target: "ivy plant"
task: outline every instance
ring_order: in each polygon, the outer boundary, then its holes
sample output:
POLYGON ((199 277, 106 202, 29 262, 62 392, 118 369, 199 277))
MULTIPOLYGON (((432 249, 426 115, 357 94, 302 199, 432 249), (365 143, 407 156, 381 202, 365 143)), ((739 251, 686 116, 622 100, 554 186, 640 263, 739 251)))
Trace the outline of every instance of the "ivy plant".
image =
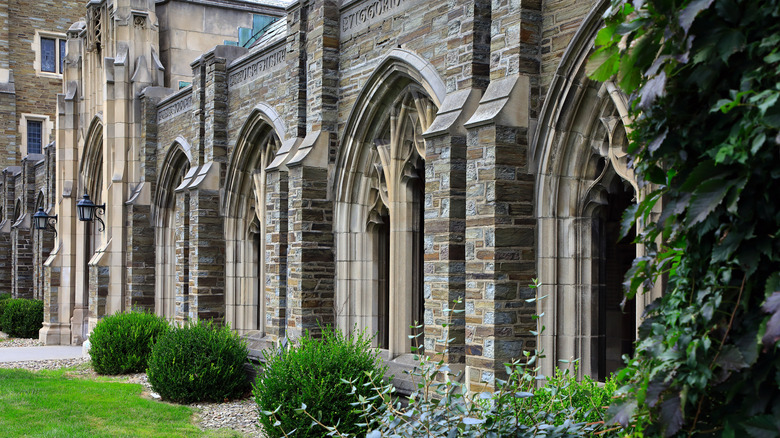
POLYGON ((772 437, 780 434, 780 176, 780 0, 613 0, 605 15, 605 26, 596 37, 596 48, 588 67, 592 79, 615 82, 630 98, 633 121, 628 153, 643 191, 638 203, 624 215, 623 231, 637 225, 637 242, 645 246, 646 255, 635 260, 625 282, 629 298, 661 281, 664 296, 647 307, 634 355, 618 376, 623 385, 609 413, 614 420, 651 436, 698 435, 772 437))

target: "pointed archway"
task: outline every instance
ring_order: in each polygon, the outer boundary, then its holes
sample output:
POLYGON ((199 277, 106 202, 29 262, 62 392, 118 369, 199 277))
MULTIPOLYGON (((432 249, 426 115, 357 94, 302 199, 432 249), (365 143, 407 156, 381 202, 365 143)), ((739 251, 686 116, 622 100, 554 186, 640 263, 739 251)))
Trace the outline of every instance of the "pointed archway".
POLYGON ((391 357, 411 351, 410 335, 418 334, 409 327, 414 324, 422 326, 424 307, 423 243, 425 199, 425 143, 422 136, 432 122, 444 95, 444 85, 427 62, 410 52, 396 50, 386 57, 368 80, 351 113, 344 132, 344 143, 338 157, 334 189, 336 204, 334 219, 336 239, 336 319, 340 330, 364 329, 376 335, 376 346, 388 349, 391 357))

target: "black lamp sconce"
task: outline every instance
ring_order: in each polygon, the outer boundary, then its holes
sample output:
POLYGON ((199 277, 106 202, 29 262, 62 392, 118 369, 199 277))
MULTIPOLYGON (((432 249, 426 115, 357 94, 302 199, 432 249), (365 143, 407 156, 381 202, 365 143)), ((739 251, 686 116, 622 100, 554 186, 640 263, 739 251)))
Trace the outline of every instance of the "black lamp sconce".
POLYGON ((54 232, 56 240, 57 232, 54 226, 57 222, 57 215, 51 216, 47 215, 43 208, 39 207, 37 212, 33 216, 33 226, 35 230, 45 230, 49 228, 54 232))
POLYGON ((103 215, 105 214, 105 204, 97 205, 90 200, 89 195, 85 192, 82 199, 77 204, 77 212, 80 221, 86 221, 91 222, 96 219, 100 223, 99 232, 105 231, 105 224, 98 214, 103 215))

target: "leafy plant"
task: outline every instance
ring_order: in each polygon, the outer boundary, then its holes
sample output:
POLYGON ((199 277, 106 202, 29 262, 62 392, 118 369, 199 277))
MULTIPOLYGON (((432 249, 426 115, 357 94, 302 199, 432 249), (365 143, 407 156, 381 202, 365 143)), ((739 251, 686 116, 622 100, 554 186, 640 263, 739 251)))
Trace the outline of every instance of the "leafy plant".
POLYGON ((248 387, 248 383, 244 365, 247 361, 248 352, 245 341, 227 326, 218 327, 209 322, 200 322, 178 327, 174 327, 157 341, 152 350, 147 371, 148 378, 152 387, 163 399, 183 403, 202 401, 220 401, 237 398, 245 393, 248 387))
POLYGON ((293 435, 299 437, 321 437, 326 430, 315 424, 304 414, 295 410, 303 404, 321 422, 328 424, 337 424, 344 433, 354 433, 365 432, 365 424, 359 411, 352 406, 362 400, 369 406, 379 403, 375 397, 371 403, 366 400, 373 392, 371 377, 382 376, 386 368, 380 365, 377 351, 371 347, 371 338, 362 332, 347 337, 336 329, 325 327, 320 338, 314 338, 308 332, 294 344, 277 352, 264 350, 265 366, 261 376, 256 382, 254 393, 260 412, 260 421, 269 437, 293 435))
MULTIPOLYGON (((608 399, 614 384, 599 388, 595 382, 589 380, 579 383, 565 370, 546 380, 545 385, 537 388, 538 383, 543 380, 536 363, 542 352, 526 352, 524 360, 506 364, 507 380, 496 379, 497 388, 495 392, 469 393, 460 381, 462 376, 455 372, 440 358, 423 355, 416 356, 420 364, 411 373, 418 389, 409 399, 406 406, 395 396, 395 389, 391 383, 382 381, 382 374, 368 373, 370 381, 363 385, 372 388, 370 396, 361 395, 353 405, 363 418, 363 424, 369 428, 367 438, 390 437, 489 437, 571 437, 591 435, 603 425, 603 403, 608 399)), ((329 436, 350 437, 350 433, 343 431, 338 424, 326 423, 312 413, 310 406, 303 404, 295 411, 327 430, 329 436)), ((354 394, 359 387, 353 383, 350 394, 354 394)), ((538 333, 545 329, 539 326, 538 333)))
POLYGON ((646 318, 640 329, 635 356, 620 374, 622 399, 611 409, 613 418, 623 424, 633 423, 650 435, 780 436, 780 215, 780 205, 776 197, 780 189, 780 26, 780 1, 698 0, 677 2, 614 0, 606 15, 606 24, 597 37, 590 68, 596 81, 614 79, 631 98, 632 132, 628 151, 643 191, 640 202, 624 216, 623 230, 638 225, 637 242, 645 246, 647 256, 636 259, 629 273, 629 298, 665 276, 664 295, 646 310, 646 318))
POLYGON ((0 331, 4 330, 3 329, 2 322, 2 316, 4 313, 5 306, 7 301, 11 298, 11 294, 9 293, 0 293, 0 331))
POLYGON ((3 301, 4 308, 3 312, 0 316, 0 326, 4 332, 13 337, 28 338, 37 338, 43 323, 43 302, 39 300, 15 299, 7 299, 3 301))
POLYGON ((100 320, 90 335, 90 354, 92 366, 97 373, 112 375, 143 372, 146 368, 154 343, 170 329, 166 319, 149 313, 135 312, 128 313, 119 313, 107 316, 100 320))

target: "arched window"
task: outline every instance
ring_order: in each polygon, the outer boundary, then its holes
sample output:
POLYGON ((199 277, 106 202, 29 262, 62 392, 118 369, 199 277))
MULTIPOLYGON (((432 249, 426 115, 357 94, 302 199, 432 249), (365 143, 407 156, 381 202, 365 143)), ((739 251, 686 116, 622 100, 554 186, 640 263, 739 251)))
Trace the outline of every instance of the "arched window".
POLYGON ((171 146, 166 154, 155 188, 156 192, 153 205, 152 214, 155 226, 155 272, 155 310, 157 314, 171 319, 186 320, 188 316, 188 297, 189 293, 188 252, 189 233, 187 231, 187 202, 177 202, 177 193, 190 169, 191 162, 190 145, 185 139, 179 138, 171 146))
POLYGON ((264 104, 260 104, 254 108, 240 132, 231 159, 226 178, 225 196, 222 207, 225 218, 226 258, 226 320, 233 328, 242 332, 254 332, 264 337, 266 330, 266 321, 274 318, 266 312, 266 293, 270 280, 268 272, 268 258, 282 249, 281 242, 269 242, 268 236, 273 226, 275 235, 287 234, 286 223, 283 217, 267 218, 267 207, 272 197, 282 197, 282 203, 274 208, 282 209, 285 218, 287 213, 286 194, 270 193, 266 188, 269 176, 268 169, 281 146, 280 136, 285 132, 279 117, 272 108, 264 104))
MULTIPOLYGON (((418 67, 393 59, 392 53, 376 70, 355 104, 345 130, 345 143, 338 158, 334 191, 336 198, 335 218, 336 244, 336 319, 341 330, 364 329, 377 334, 376 345, 388 349, 392 357, 409 352, 412 345, 410 325, 423 323, 423 254, 425 179, 425 143, 422 136, 434 119, 440 100, 438 79, 420 75, 418 67)), ((406 51, 405 59, 417 60, 416 55, 406 51)))

